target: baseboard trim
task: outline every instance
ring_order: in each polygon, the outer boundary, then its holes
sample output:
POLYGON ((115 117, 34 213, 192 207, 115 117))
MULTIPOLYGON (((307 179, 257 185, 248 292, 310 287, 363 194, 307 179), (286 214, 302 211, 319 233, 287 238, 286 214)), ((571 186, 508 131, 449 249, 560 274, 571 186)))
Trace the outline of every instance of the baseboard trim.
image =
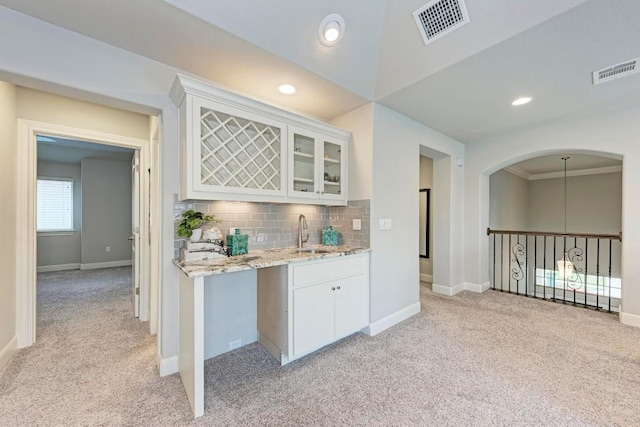
POLYGON ((421 311, 421 306, 419 302, 415 303, 387 316, 382 319, 372 323, 362 331, 367 335, 374 336, 395 325, 417 314, 421 311))
POLYGON ((620 321, 621 323, 629 326, 638 327, 640 328, 640 315, 637 315, 628 313, 620 312, 619 315, 620 321))
POLYGON ((79 263, 72 263, 68 264, 52 265, 43 266, 39 266, 37 267, 37 271, 38 273, 45 272, 51 272, 71 270, 77 270, 81 268, 81 264, 79 263))
POLYGON ((464 284, 464 289, 470 291, 478 293, 482 293, 486 291, 490 288, 490 284, 488 281, 481 284, 466 282, 464 284))
POLYGON ((432 285, 432 291, 436 293, 448 296, 453 296, 462 291, 465 290, 465 286, 464 282, 459 284, 452 287, 443 285, 435 284, 432 285))
POLYGON ((14 354, 18 347, 18 337, 14 336, 8 343, 0 352, 0 369, 1 371, 14 354))
POLYGON ((170 375, 179 372, 178 355, 163 359, 158 357, 157 367, 158 365, 159 375, 162 377, 170 375))
POLYGON ((127 266, 132 266, 132 260, 121 260, 119 261, 115 261, 95 263, 86 263, 80 264, 80 270, 85 270, 96 269, 107 268, 127 266))
POLYGON ((420 273, 420 281, 423 281, 431 283, 433 282, 433 275, 429 274, 424 274, 420 273))

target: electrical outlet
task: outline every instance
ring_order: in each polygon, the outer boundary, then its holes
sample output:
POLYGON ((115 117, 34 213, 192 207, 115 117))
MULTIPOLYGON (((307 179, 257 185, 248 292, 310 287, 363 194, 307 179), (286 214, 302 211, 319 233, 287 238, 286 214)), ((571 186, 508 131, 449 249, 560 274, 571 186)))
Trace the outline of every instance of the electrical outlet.
POLYGON ((110 246, 107 246, 106 249, 106 253, 110 253, 111 251, 111 250, 110 246))
POLYGON ((242 345, 242 341, 243 340, 239 339, 229 343, 229 350, 233 350, 241 347, 242 345))
POLYGON ((362 229, 361 220, 362 219, 353 219, 352 228, 354 230, 360 230, 362 229))
POLYGON ((390 219, 380 219, 379 222, 379 229, 382 230, 388 230, 392 229, 392 220, 390 219))

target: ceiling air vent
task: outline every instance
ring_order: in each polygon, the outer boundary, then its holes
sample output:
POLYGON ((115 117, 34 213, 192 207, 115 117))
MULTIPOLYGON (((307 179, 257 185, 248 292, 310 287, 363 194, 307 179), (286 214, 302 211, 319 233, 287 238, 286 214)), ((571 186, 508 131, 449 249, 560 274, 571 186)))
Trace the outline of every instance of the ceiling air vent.
POLYGON ((626 62, 614 65, 592 73, 593 77, 593 84, 595 85, 637 73, 640 71, 638 64, 640 57, 626 62))
POLYGON ((429 44, 441 37, 469 23, 470 20, 463 0, 432 0, 413 13, 414 18, 417 24, 425 45, 429 44))

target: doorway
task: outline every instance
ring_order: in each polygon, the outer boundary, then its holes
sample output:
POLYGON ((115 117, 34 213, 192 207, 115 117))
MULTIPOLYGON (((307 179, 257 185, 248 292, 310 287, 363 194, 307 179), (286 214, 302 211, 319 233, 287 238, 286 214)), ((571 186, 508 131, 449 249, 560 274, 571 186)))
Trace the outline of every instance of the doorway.
MULTIPOLYGON (((131 309, 135 317, 139 317, 139 263, 136 248, 139 244, 138 233, 140 219, 139 210, 139 150, 90 142, 66 139, 50 135, 37 134, 37 268, 39 285, 44 273, 51 272, 89 270, 122 267, 132 270, 131 309)), ((63 275, 45 274, 47 283, 55 282, 55 278, 82 276, 74 273, 63 275)), ((73 297, 73 289, 67 289, 69 295, 73 297)), ((88 271, 83 277, 91 277, 88 271)))
MULTIPOLYGON (((36 339, 36 317, 37 225, 36 217, 37 205, 36 193, 37 183, 37 137, 41 135, 54 139, 74 140, 128 149, 137 152, 139 161, 137 172, 139 179, 139 218, 149 218, 150 195, 148 190, 150 175, 140 172, 150 169, 149 141, 140 139, 45 123, 18 119, 18 167, 21 172, 18 176, 18 218, 18 232, 17 253, 18 259, 25 260, 17 266, 17 313, 17 325, 18 347, 25 347, 33 344, 36 339)), ((149 240, 149 221, 139 221, 139 228, 136 237, 140 267, 149 266, 150 246, 138 244, 149 240)), ((141 301, 149 301, 150 286, 148 269, 139 267, 139 293, 141 301)), ((150 311, 157 309, 157 304, 140 304, 139 313, 140 320, 148 321, 150 311)))

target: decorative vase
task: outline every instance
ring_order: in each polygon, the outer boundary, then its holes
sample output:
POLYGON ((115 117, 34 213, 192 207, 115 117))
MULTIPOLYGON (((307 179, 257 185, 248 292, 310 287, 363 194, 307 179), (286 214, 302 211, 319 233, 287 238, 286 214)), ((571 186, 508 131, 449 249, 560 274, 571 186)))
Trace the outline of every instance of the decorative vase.
POLYGON ((192 235, 190 236, 190 240, 193 241, 200 241, 202 236, 202 228, 198 228, 193 230, 192 231, 192 235))

